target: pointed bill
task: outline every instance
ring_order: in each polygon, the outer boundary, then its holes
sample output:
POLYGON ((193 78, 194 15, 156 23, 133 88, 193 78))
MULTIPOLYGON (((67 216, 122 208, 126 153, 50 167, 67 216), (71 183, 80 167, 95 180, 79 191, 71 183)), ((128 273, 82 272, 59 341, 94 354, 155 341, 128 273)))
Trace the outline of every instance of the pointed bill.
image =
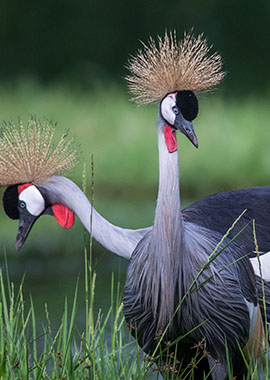
POLYGON ((184 118, 180 113, 178 118, 178 116, 177 115, 174 125, 174 127, 177 129, 187 137, 192 143, 197 149, 198 147, 198 140, 194 130, 193 124, 192 122, 185 119, 184 118))
POLYGON ((18 231, 16 239, 16 250, 19 251, 19 250, 23 245, 33 225, 37 218, 37 217, 32 215, 29 213, 24 213, 24 215, 21 215, 19 220, 18 231))

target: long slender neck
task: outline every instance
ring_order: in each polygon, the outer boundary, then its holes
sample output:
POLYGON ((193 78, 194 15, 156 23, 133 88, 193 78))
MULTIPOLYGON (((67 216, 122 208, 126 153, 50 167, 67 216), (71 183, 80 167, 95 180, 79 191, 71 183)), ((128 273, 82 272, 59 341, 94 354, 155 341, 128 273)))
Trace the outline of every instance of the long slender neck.
POLYGON ((159 184, 157 204, 155 214, 154 227, 153 232, 159 234, 162 230, 166 235, 167 239, 172 243, 179 235, 179 234, 182 229, 182 220, 180 202, 179 177, 178 150, 169 154, 165 141, 163 129, 165 126, 165 122, 158 113, 158 138, 159 160, 159 184))
POLYGON ((169 321, 173 314, 175 309, 176 292, 179 292, 178 287, 181 280, 181 267, 182 263, 181 256, 181 247, 183 231, 183 223, 181 213, 180 201, 179 178, 178 151, 169 154, 166 144, 163 130, 165 123, 159 114, 158 119, 158 137, 159 159, 159 184, 157 204, 155 214, 154 224, 149 242, 147 262, 147 267, 144 273, 144 278, 146 282, 146 292, 152 301, 152 308, 158 319, 158 329, 163 329, 169 321))
POLYGON ((138 242, 143 236, 148 229, 135 230, 125 229, 115 226, 102 217, 92 206, 87 198, 77 185, 65 177, 56 176, 51 178, 46 182, 38 187, 45 192, 47 198, 51 204, 59 203, 66 206, 75 213, 85 227, 99 243, 112 252, 118 255, 129 259, 138 242))

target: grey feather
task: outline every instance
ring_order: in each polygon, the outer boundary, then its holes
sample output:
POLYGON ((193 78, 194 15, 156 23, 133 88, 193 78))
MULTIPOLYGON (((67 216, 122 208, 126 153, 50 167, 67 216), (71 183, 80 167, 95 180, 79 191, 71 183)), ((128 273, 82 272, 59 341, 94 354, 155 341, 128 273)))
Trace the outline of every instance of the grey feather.
MULTIPOLYGON (((236 374, 240 374, 245 370, 238 345, 244 347, 250 336, 250 317, 249 310, 257 307, 256 281, 252 267, 246 254, 235 242, 225 247, 230 241, 226 238, 218 249, 224 249, 205 269, 195 281, 196 290, 191 292, 190 287, 203 266, 209 261, 209 257, 222 239, 222 235, 218 232, 184 220, 180 210, 178 152, 168 153, 163 134, 164 121, 159 114, 158 123, 159 170, 159 190, 153 227, 140 241, 132 255, 128 268, 126 285, 124 291, 124 313, 132 332, 143 349, 151 355, 154 351, 161 332, 167 331, 160 346, 166 348, 166 341, 172 341, 187 334, 177 345, 177 358, 186 366, 192 358, 192 346, 203 339, 212 358, 221 362, 226 373, 226 346, 236 374)), ((197 378, 202 378, 204 373, 198 370, 197 378)))

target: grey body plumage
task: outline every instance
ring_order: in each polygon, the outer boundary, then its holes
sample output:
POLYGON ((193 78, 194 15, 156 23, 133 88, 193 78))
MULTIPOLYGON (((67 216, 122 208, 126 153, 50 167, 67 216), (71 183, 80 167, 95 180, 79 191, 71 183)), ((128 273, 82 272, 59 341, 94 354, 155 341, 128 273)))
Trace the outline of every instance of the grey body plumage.
MULTIPOLYGON (((178 257, 177 270, 170 274, 172 288, 161 289, 162 281, 169 281, 163 277, 163 270, 160 271, 160 278, 152 276, 153 270, 147 264, 147 260, 154 264, 150 258, 151 252, 151 233, 147 234, 137 247, 131 258, 127 275, 127 280, 124 292, 124 313, 129 324, 135 326, 134 334, 145 351, 149 354, 153 353, 158 341, 157 336, 169 326, 168 331, 165 335, 164 342, 174 340, 194 329, 184 340, 179 343, 177 356, 180 361, 184 359, 184 364, 189 364, 192 357, 191 348, 205 338, 205 348, 215 360, 219 360, 226 368, 225 340, 226 340, 230 357, 234 362, 239 359, 238 342, 243 348, 249 339, 250 320, 247 302, 256 307, 257 303, 254 274, 247 258, 243 258, 239 263, 229 266, 242 252, 233 244, 222 253, 199 277, 192 289, 189 289, 199 271, 208 260, 208 256, 215 248, 221 239, 221 235, 188 223, 184 227, 184 238, 179 250, 171 253, 178 257), (198 290, 195 289, 212 276, 214 277, 198 290), (141 273, 142 263, 145 263, 145 273, 141 273), (173 319, 175 309, 177 313, 173 319), (228 266, 229 269, 222 270, 228 266), (154 288, 157 293, 153 293, 154 288)), ((160 259, 155 264, 159 266, 160 259)), ((225 240, 224 244, 229 242, 225 240)))
MULTIPOLYGON (((154 223, 153 227, 138 244, 130 259, 124 293, 124 313, 130 326, 135 326, 134 334, 145 351, 152 354, 157 343, 157 336, 169 326, 163 341, 172 341, 194 329, 178 346, 178 358, 187 364, 191 358, 193 345, 205 338, 205 348, 215 360, 219 360, 226 369, 225 339, 227 342, 230 359, 237 362, 240 358, 238 344, 243 348, 249 339, 250 321, 249 305, 257 310, 256 282, 252 267, 243 250, 235 242, 228 246, 203 272, 196 281, 197 286, 211 277, 213 278, 195 291, 190 287, 203 266, 207 263, 211 254, 223 237, 220 233, 184 220, 181 213, 180 205, 178 152, 168 153, 163 133, 165 122, 159 114, 158 121, 159 169, 159 189, 154 223)), ((228 245, 229 239, 224 239, 223 246, 228 245)), ((203 374, 197 373, 198 379, 203 374)))

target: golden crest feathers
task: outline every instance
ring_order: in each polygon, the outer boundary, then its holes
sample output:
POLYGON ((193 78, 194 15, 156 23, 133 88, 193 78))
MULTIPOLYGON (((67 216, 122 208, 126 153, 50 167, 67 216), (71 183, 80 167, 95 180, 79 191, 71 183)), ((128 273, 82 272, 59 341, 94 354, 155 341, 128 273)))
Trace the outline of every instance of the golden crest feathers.
POLYGON ((66 141, 67 133, 63 134, 57 145, 53 145, 53 140, 55 129, 51 123, 46 120, 41 122, 35 119, 30 119, 25 128, 20 120, 18 127, 13 123, 6 124, 0 130, 0 186, 4 186, 22 183, 33 183, 37 184, 42 182, 47 178, 54 175, 59 174, 64 170, 72 167, 78 162, 78 153, 72 140, 66 141))
POLYGON ((221 56, 217 53, 208 56, 211 46, 208 45, 206 40, 201 33, 197 38, 193 36, 192 32, 185 34, 183 40, 178 43, 176 39, 176 32, 165 33, 164 38, 158 37, 157 44, 151 36, 148 45, 143 43, 143 50, 139 50, 136 56, 130 58, 127 67, 132 74, 125 77, 128 83, 129 91, 133 96, 131 100, 138 104, 145 104, 162 100, 169 93, 179 90, 191 90, 196 92, 209 90, 217 85, 223 78, 226 74, 222 70, 222 61, 221 56))

